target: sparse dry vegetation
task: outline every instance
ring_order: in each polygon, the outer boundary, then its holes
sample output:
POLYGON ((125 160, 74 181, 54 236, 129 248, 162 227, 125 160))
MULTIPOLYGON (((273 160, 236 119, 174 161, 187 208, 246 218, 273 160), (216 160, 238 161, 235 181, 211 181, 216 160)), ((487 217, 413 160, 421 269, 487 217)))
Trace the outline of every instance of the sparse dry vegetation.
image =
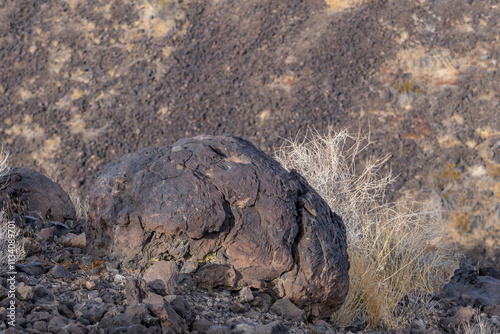
POLYGON ((9 154, 8 152, 1 149, 0 152, 0 177, 1 177, 7 174, 9 170, 8 162, 7 164, 9 154))
POLYGON ((425 293, 439 290, 458 265, 458 257, 452 246, 443 241, 446 234, 435 212, 425 211, 417 204, 406 201, 391 203, 386 200, 385 194, 387 186, 393 181, 391 175, 380 176, 380 171, 389 158, 385 157, 370 160, 360 169, 356 164, 360 153, 365 152, 371 144, 369 136, 352 136, 346 131, 335 132, 331 129, 326 137, 314 132, 301 141, 296 139, 280 149, 275 156, 286 169, 295 169, 305 177, 308 181, 328 203, 333 210, 342 216, 346 225, 348 241, 348 250, 351 266, 350 273, 350 291, 343 306, 332 317, 339 326, 365 326, 369 329, 381 328, 392 329, 403 329, 417 316, 422 317, 433 308, 430 299, 424 297, 425 293), (403 309, 398 305, 405 296, 408 300, 419 299, 419 310, 407 306, 403 309))
POLYGON ((456 334, 497 334, 500 332, 500 328, 481 316, 476 310, 473 317, 470 322, 462 323, 456 332, 456 334))
MULTIPOLYGON (((3 272, 7 271, 9 261, 9 254, 16 256, 13 262, 17 262, 23 260, 25 256, 24 248, 20 244, 19 242, 15 242, 12 247, 12 243, 9 243, 9 239, 18 240, 19 234, 19 230, 13 221, 8 220, 6 212, 2 209, 0 212, 0 270, 3 272), (9 244, 11 245, 9 250, 9 244)), ((8 161, 8 153, 1 149, 0 154, 0 177, 5 175, 9 172, 8 161)), ((3 186, 1 183, 0 188, 3 186)))
POLYGON ((89 197, 87 196, 82 199, 82 198, 78 193, 78 191, 74 188, 70 188, 67 192, 75 208, 76 212, 76 216, 77 220, 87 218, 88 214, 89 206, 89 197))

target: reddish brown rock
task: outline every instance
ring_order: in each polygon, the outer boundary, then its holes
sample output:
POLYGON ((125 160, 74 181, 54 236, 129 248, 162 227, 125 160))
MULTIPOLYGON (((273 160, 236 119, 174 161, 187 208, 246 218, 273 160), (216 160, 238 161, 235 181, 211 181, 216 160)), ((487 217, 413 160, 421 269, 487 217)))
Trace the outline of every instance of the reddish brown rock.
POLYGON ((44 219, 62 222, 66 220, 76 220, 76 215, 75 208, 68 195, 59 184, 55 183, 42 174, 28 168, 12 168, 8 174, 0 178, 0 205, 4 202, 14 203, 23 207, 25 210, 39 213, 44 219))
POLYGON ((143 278, 151 289, 156 293, 162 295, 162 296, 175 294, 177 290, 179 271, 177 265, 175 261, 157 261, 149 268, 147 270, 143 277, 143 278))
POLYGON ((90 245, 96 253, 108 254, 122 265, 144 269, 154 259, 198 262, 200 266, 193 276, 204 286, 215 287, 220 285, 235 289, 247 286, 258 288, 270 284, 300 307, 316 317, 327 316, 342 304, 348 289, 348 263, 345 228, 341 218, 331 211, 325 202, 297 172, 288 172, 278 163, 243 139, 232 137, 199 136, 180 140, 171 147, 152 147, 124 156, 106 167, 92 188, 90 196, 90 215, 92 223, 87 232, 90 245))
POLYGON ((199 287, 207 289, 211 289, 218 286, 222 286, 230 288, 237 288, 238 282, 239 277, 233 266, 229 265, 217 264, 208 264, 198 269, 195 273, 194 277, 199 287))
POLYGON ((271 310, 289 320, 295 320, 299 319, 304 320, 305 312, 294 305, 288 297, 286 297, 276 301, 272 306, 271 310))

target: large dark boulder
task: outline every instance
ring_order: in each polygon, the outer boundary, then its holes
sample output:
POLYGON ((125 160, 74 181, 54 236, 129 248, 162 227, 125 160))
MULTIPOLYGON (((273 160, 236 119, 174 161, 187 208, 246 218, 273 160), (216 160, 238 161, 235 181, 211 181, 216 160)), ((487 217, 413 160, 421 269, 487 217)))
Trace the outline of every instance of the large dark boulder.
POLYGON ((224 286, 234 290, 247 286, 259 288, 272 285, 280 296, 287 296, 298 306, 305 309, 311 317, 328 316, 343 303, 348 290, 348 261, 345 228, 341 218, 331 211, 325 202, 298 173, 286 171, 280 164, 243 139, 232 137, 199 136, 180 140, 171 147, 151 147, 124 156, 107 166, 91 188, 89 213, 92 223, 87 232, 94 252, 108 255, 125 266, 144 269, 153 260, 175 260, 181 265, 192 268, 198 267, 193 274, 199 283, 209 287, 224 286))
POLYGON ((24 210, 30 212, 35 212, 41 215, 44 219, 62 222, 66 220, 76 220, 76 215, 75 208, 68 195, 61 186, 37 171, 27 168, 12 168, 8 174, 0 178, 0 205, 16 205, 18 211, 24 210))

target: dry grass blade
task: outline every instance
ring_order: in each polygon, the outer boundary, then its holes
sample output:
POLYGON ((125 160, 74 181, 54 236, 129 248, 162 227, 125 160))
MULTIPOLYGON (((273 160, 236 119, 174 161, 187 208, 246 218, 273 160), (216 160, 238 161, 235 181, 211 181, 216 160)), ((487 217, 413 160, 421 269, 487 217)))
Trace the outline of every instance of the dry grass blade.
POLYGON ((497 325, 492 324, 490 320, 486 318, 481 316, 477 310, 476 310, 472 319, 468 322, 462 323, 456 331, 456 334, 496 334, 500 333, 500 329, 497 325))
POLYGON ((89 203, 89 197, 87 196, 82 199, 75 188, 69 188, 71 189, 67 192, 74 206, 75 207, 77 220, 86 218, 88 217, 89 203))
POLYGON ((9 154, 8 152, 1 149, 0 152, 0 177, 5 175, 8 174, 9 170, 8 161, 9 154))
MULTIPOLYGON (((363 166, 356 166, 360 153, 365 152, 371 144, 369 136, 352 136, 345 131, 335 132, 331 129, 325 137, 312 132, 302 141, 296 140, 290 142, 276 153, 276 158, 287 169, 294 169, 301 173, 326 201, 335 212, 342 216, 346 226, 351 267, 350 272, 350 290, 343 307, 332 317, 341 326, 365 326, 369 329, 381 328, 404 329, 417 315, 407 310, 400 311, 400 301, 415 291, 430 292, 440 288, 446 279, 452 274, 458 263, 458 257, 443 239, 445 235, 443 226, 434 213, 421 210, 415 203, 407 202, 387 203, 385 196, 386 187, 393 181, 391 175, 380 176, 379 172, 389 158, 368 159, 363 166)), ((430 299, 427 308, 432 309, 430 299)))

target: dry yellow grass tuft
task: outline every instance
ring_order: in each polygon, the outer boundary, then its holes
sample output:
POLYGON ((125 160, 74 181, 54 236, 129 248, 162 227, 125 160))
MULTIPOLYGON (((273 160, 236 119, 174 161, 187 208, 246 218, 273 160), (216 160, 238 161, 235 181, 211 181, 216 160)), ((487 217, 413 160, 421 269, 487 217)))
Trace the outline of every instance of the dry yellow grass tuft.
POLYGON ((417 204, 403 201, 388 203, 385 196, 386 187, 393 181, 391 175, 380 176, 379 172, 390 157, 371 159, 362 167, 356 165, 359 155, 371 145, 369 137, 353 136, 344 131, 335 132, 331 129, 325 137, 313 132, 302 141, 291 141, 276 152, 276 158, 287 169, 294 169, 301 173, 328 203, 333 211, 342 216, 346 225, 348 241, 348 250, 351 266, 350 273, 350 291, 343 306, 332 317, 339 326, 364 326, 368 329, 403 329, 417 316, 422 317, 433 308, 430 298, 425 299, 425 293, 440 289, 458 265, 458 256, 450 244, 444 242, 446 234, 435 212, 425 211, 417 204), (399 305, 403 298, 410 301, 415 300, 414 307, 408 305, 403 308, 399 305))
MULTIPOLYGON (((0 152, 0 177, 4 176, 5 175, 9 172, 8 159, 9 154, 8 152, 1 149, 0 152)), ((2 186, 4 185, 0 185, 0 187, 2 186)))

